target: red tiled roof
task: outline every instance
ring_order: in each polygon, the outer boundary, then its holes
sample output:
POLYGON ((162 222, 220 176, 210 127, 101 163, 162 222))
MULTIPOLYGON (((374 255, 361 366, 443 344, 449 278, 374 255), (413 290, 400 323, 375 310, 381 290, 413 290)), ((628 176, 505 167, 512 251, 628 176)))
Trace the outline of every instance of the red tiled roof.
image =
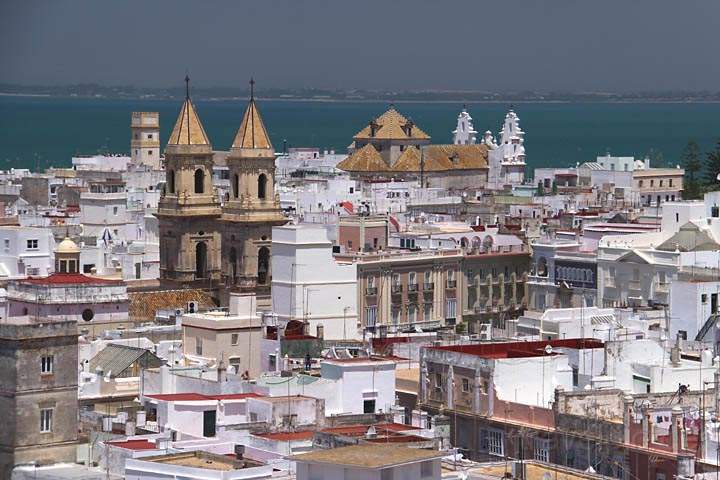
POLYGON ((314 435, 314 431, 300 431, 296 432, 273 432, 269 433, 255 434, 255 436, 272 440, 282 441, 303 440, 307 440, 312 439, 314 435))
POLYGON ((194 393, 177 393, 175 394, 161 394, 145 395, 145 396, 156 400, 167 401, 206 401, 212 399, 202 394, 194 393))
MULTIPOLYGON (((339 434, 353 436, 360 436, 365 435, 370 427, 370 425, 362 424, 358 424, 354 425, 347 425, 335 427, 330 427, 322 430, 323 432, 328 433, 339 434)), ((379 423, 372 425, 378 435, 389 433, 396 433, 409 430, 419 430, 419 428, 414 426, 394 423, 379 423)))
POLYGON ((78 284, 111 285, 118 285, 123 284, 123 281, 119 280, 92 277, 77 273, 54 273, 46 277, 30 277, 21 281, 22 283, 26 283, 40 285, 73 285, 78 284))
POLYGON ((546 354, 544 350, 547 345, 558 348, 583 349, 603 348, 603 342, 593 339, 587 339, 579 338, 577 339, 569 339, 546 341, 512 342, 484 343, 478 344, 429 347, 429 349, 450 351, 483 357, 496 359, 501 358, 519 358, 545 356, 546 354))
POLYGON ((113 446, 130 450, 153 450, 157 449, 156 444, 152 443, 147 440, 142 439, 140 440, 135 440, 117 441, 107 442, 108 444, 113 446))
POLYGON ((236 394, 231 394, 211 395, 207 397, 217 400, 230 400, 236 399, 255 398, 259 398, 265 396, 257 393, 238 393, 236 394))
POLYGON ((190 392, 189 393, 159 394, 145 395, 145 396, 156 400, 172 402, 173 401, 195 401, 228 400, 236 400, 248 398, 254 398, 263 397, 263 395, 255 393, 240 393, 230 394, 206 395, 190 392))

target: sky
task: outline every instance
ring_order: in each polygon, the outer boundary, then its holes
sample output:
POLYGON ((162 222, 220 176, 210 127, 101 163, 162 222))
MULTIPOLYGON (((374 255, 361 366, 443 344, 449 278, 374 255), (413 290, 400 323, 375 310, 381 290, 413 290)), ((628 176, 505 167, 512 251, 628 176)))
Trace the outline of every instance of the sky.
POLYGON ((73 0, 0 0, 0 83, 43 85, 86 83, 164 87, 177 85, 189 70, 195 86, 245 86, 251 74, 260 84, 282 88, 319 88, 405 90, 545 91, 568 92, 609 91, 720 90, 720 68, 717 33, 720 25, 720 0, 521 0, 517 1, 455 0, 212 0, 125 0, 121 1, 73 0))

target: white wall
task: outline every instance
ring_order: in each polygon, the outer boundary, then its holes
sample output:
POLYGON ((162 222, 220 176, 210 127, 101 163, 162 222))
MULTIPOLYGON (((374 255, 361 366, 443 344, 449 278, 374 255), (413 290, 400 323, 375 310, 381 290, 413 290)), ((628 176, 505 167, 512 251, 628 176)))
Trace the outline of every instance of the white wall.
POLYGON ((554 356, 532 357, 494 360, 493 386, 499 399, 529 405, 549 407, 549 403, 553 401, 555 388, 560 387, 567 391, 573 390, 572 373, 568 357, 564 355, 552 355, 554 356))
POLYGON ((711 308, 711 300, 713 294, 720 297, 720 281, 704 281, 700 282, 675 280, 670 286, 670 338, 675 338, 679 330, 687 332, 687 340, 693 340, 712 313, 711 308), (702 295, 705 295, 706 301, 702 302, 702 295))
POLYGON ((281 323, 291 320, 307 320, 310 324, 310 331, 314 333, 318 324, 323 324, 325 339, 357 338, 357 273, 355 264, 337 264, 332 255, 332 245, 328 239, 324 228, 314 225, 291 225, 273 228, 272 239, 272 263, 273 267, 272 290, 272 308, 281 323))

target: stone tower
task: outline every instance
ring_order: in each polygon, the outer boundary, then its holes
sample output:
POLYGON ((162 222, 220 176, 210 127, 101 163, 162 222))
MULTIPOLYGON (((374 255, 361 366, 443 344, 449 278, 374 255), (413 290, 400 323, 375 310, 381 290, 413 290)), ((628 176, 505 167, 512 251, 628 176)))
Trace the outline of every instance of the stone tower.
POLYGON ((220 279, 221 236, 219 230, 220 205, 213 188, 212 176, 213 168, 213 157, 212 148, 189 95, 189 78, 186 77, 186 97, 165 150, 166 187, 160 199, 156 216, 159 220, 160 248, 160 280, 167 285, 177 284, 214 289, 220 279))
POLYGON ((261 297, 269 292, 271 272, 270 255, 272 227, 286 223, 279 205, 279 199, 274 190, 275 162, 275 153, 254 99, 254 81, 250 80, 251 96, 227 159, 231 186, 229 196, 223 207, 222 219, 224 224, 222 245, 223 271, 225 282, 230 290, 255 290, 261 297))
POLYGON ((133 164, 138 165, 148 165, 154 170, 159 170, 161 165, 160 156, 160 137, 159 112, 133 112, 131 119, 131 159, 133 164))

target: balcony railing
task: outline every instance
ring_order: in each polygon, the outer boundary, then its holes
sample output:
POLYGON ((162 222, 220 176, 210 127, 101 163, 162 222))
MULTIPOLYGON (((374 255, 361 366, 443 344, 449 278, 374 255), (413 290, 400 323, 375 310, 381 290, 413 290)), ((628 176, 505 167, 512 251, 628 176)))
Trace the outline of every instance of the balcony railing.
POLYGON ((368 296, 375 296, 377 293, 377 287, 367 287, 366 289, 366 293, 364 293, 368 296))
POLYGON ((423 283, 423 290, 428 291, 432 291, 434 288, 434 283, 430 282, 427 282, 423 283))
POLYGON ((417 292, 418 290, 418 284, 416 283, 411 283, 409 284, 408 285, 408 292, 417 292))
POLYGON ((640 290, 641 288, 641 284, 640 280, 630 280, 628 283, 628 285, 629 289, 634 290, 640 290))
POLYGON ((398 294, 402 293, 403 289, 403 285, 401 284, 393 284, 391 288, 391 293, 394 294, 398 294))
POLYGON ((449 280, 446 282, 446 286, 449 290, 450 289, 456 288, 457 284, 458 283, 454 280, 449 280))

